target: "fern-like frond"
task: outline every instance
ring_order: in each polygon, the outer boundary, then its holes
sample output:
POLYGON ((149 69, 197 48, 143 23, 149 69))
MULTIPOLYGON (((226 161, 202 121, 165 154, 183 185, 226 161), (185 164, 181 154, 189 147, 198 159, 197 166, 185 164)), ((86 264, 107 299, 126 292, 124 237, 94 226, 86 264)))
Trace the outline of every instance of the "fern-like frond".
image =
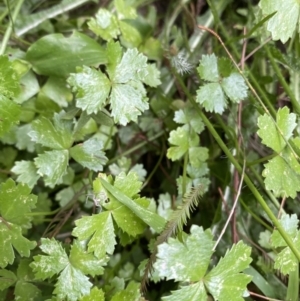
POLYGON ((196 208, 199 202, 200 198, 204 192, 204 187, 200 184, 184 196, 183 201, 181 206, 178 206, 176 210, 172 213, 170 218, 164 229, 161 233, 157 238, 154 247, 153 251, 145 266, 144 272, 141 283, 141 290, 143 293, 146 289, 147 284, 149 279, 149 275, 152 273, 153 269, 154 262, 156 261, 157 250, 159 245, 167 241, 170 237, 175 235, 183 230, 183 227, 187 222, 190 217, 191 212, 196 208))

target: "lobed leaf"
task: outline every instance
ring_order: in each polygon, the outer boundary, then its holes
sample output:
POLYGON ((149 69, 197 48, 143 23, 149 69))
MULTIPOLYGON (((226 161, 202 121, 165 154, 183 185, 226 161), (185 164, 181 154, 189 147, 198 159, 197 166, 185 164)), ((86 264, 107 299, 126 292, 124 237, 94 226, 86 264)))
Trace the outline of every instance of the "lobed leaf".
POLYGON ((76 237, 77 237, 81 240, 89 239, 88 246, 88 251, 93 252, 97 258, 104 258, 106 253, 113 254, 116 243, 113 223, 111 215, 112 214, 108 211, 95 215, 83 217, 75 222, 76 226, 72 233, 76 237))
POLYGON ((87 114, 97 113, 103 109, 105 105, 111 89, 111 84, 108 78, 102 72, 86 66, 76 68, 77 73, 72 73, 68 79, 68 83, 73 87, 72 91, 76 93, 76 106, 87 112, 87 114))
POLYGON ((104 166, 108 160, 105 155, 106 154, 102 151, 103 147, 103 144, 101 140, 96 138, 92 138, 88 140, 87 140, 82 144, 78 144, 70 149, 70 154, 72 158, 83 166, 87 168, 96 172, 98 171, 102 171, 104 166))
POLYGON ((24 183, 28 185, 28 187, 33 188, 40 176, 37 173, 37 169, 33 162, 31 161, 27 161, 21 160, 23 161, 16 161, 14 167, 10 170, 14 173, 18 175, 17 180, 19 182, 24 183))
POLYGON ((179 159, 192 147, 198 146, 199 142, 199 138, 197 134, 193 131, 192 130, 190 131, 188 127, 184 126, 182 127, 178 127, 177 129, 170 132, 169 143, 175 145, 170 147, 167 152, 167 157, 174 161, 179 159))
POLYGON ((118 38, 117 37, 120 33, 118 22, 116 17, 109 11, 105 9, 101 8, 100 8, 97 13, 95 17, 91 19, 88 23, 89 28, 97 35, 101 37, 103 39, 107 41, 114 39, 118 38))
POLYGON ((0 254, 3 254, 0 258, 0 268, 4 268, 9 264, 13 264, 15 257, 13 247, 21 256, 30 257, 30 250, 36 247, 36 242, 30 241, 25 238, 22 234, 22 230, 20 226, 6 222, 4 222, 1 219, 0 228, 0 254))
POLYGON ((35 208, 37 200, 37 196, 30 194, 31 190, 26 184, 20 184, 16 185, 12 179, 8 179, 7 181, 1 184, 0 189, 0 214, 3 219, 7 222, 15 224, 20 226, 24 228, 31 228, 31 222, 32 218, 29 214, 33 208, 35 208))
POLYGON ((280 153, 285 146, 287 141, 292 137, 292 133, 296 126, 296 115, 293 113, 289 113, 289 109, 286 107, 279 109, 276 115, 276 121, 277 127, 273 120, 269 115, 265 114, 258 118, 258 125, 259 129, 257 133, 261 138, 263 143, 278 153, 280 153))
POLYGON ((166 296, 162 298, 162 300, 167 301, 179 301, 177 300, 184 301, 207 301, 207 295, 203 282, 197 282, 190 285, 182 287, 175 291, 172 291, 172 293, 170 296, 166 296))
POLYGON ((42 177, 44 177, 45 184, 48 186, 53 187, 62 181, 62 177, 66 174, 68 163, 69 155, 67 150, 52 150, 54 151, 49 151, 42 154, 38 155, 38 157, 34 159, 35 164, 38 169, 37 173, 42 177))
POLYGON ((247 268, 252 260, 250 256, 251 248, 246 245, 240 241, 232 247, 230 251, 228 251, 223 258, 221 258, 217 266, 210 271, 205 277, 205 285, 210 293, 214 298, 216 300, 225 301, 229 300, 236 301, 240 301, 244 300, 242 296, 246 290, 248 284, 251 280, 252 277, 248 275, 240 273, 247 268))
POLYGON ((276 13, 272 18, 268 20, 267 25, 267 29, 271 32, 273 40, 281 40, 282 43, 285 43, 288 39, 292 37, 295 31, 299 25, 299 17, 300 5, 297 1, 291 0, 287 0, 283 1, 279 0, 260 0, 259 5, 262 10, 263 14, 270 15, 268 14, 276 13))
POLYGON ((5 96, 0 94, 0 137, 2 136, 9 131, 12 127, 14 125, 18 123, 20 118, 21 110, 19 106, 11 100, 9 99, 5 96))
POLYGON ((168 243, 164 243, 158 246, 157 260, 154 265, 154 266, 160 277, 166 277, 167 280, 173 279, 177 281, 199 281, 205 274, 208 267, 213 250, 213 246, 214 244, 210 230, 203 231, 202 227, 200 227, 193 225, 191 229, 191 234, 182 243, 177 239, 169 238, 168 243), (181 255, 185 254, 185 256, 181 255))
POLYGON ((6 98, 11 99, 15 97, 19 94, 20 91, 19 76, 15 69, 14 68, 12 62, 9 61, 8 56, 4 55, 0 55, 0 99, 2 98, 6 98))

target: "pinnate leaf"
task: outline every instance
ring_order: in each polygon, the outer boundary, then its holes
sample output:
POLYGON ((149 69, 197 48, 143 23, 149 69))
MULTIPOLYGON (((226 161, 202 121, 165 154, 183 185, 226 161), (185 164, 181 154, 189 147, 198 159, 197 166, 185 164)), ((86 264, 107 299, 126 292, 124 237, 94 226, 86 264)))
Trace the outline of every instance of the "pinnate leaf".
POLYGON ((92 138, 88 140, 86 140, 83 144, 79 144, 75 146, 70 149, 70 154, 73 159, 74 159, 83 166, 92 170, 96 172, 98 171, 102 171, 103 167, 107 161, 108 160, 105 156, 104 152, 102 151, 103 147, 103 144, 101 140, 96 138, 92 138))
POLYGON ((293 36, 295 30, 300 31, 297 29, 299 26, 299 16, 300 6, 299 2, 292 0, 284 0, 286 1, 278 0, 261 0, 259 5, 262 10, 263 14, 268 15, 273 14, 271 13, 277 12, 272 18, 268 20, 267 29, 271 32, 273 40, 280 40, 284 43, 293 36))

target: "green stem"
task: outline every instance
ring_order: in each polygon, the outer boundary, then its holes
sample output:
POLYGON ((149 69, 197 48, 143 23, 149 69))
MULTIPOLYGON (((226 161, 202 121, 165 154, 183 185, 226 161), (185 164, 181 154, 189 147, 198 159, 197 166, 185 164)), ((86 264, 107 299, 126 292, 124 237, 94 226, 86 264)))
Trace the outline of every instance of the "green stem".
MULTIPOLYGON (((179 75, 175 71, 174 73, 178 82, 191 103, 192 104, 211 134, 214 138, 220 147, 237 170, 242 175, 242 168, 238 162, 227 147, 209 120, 206 116, 202 111, 190 93, 188 89, 179 75)), ((244 180, 248 187, 251 191, 256 199, 260 204, 265 212, 279 232, 286 243, 299 261, 300 261, 300 253, 296 246, 291 239, 280 223, 267 204, 247 174, 245 172, 244 180)))
MULTIPOLYGON (((19 13, 21 7, 24 1, 25 0, 18 0, 18 1, 15 7, 14 11, 12 15, 12 21, 11 19, 7 28, 1 44, 0 52, 0 56, 4 54, 8 43, 13 29, 13 25, 19 13)), ((7 0, 6 1, 5 0, 7 7, 8 5, 7 0)))
POLYGON ((288 84, 284 78, 281 71, 272 54, 268 46, 264 46, 265 49, 268 57, 273 68, 277 76, 279 81, 283 87, 286 93, 289 97, 293 106, 293 108, 299 115, 300 113, 300 106, 297 100, 291 90, 288 84))

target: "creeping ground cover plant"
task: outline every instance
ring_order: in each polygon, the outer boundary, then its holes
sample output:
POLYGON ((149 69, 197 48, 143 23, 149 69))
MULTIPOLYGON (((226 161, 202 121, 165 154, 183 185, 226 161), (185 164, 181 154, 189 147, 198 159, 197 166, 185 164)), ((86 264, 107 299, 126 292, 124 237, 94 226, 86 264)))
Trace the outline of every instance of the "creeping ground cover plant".
POLYGON ((0 6, 0 300, 39 301, 107 301, 186 301, 299 300, 299 272, 300 250, 299 222, 300 162, 300 77, 299 2, 291 0, 230 1, 194 0, 158 1, 152 0, 112 0, 108 1, 78 0, 46 1, 4 0, 0 6))

